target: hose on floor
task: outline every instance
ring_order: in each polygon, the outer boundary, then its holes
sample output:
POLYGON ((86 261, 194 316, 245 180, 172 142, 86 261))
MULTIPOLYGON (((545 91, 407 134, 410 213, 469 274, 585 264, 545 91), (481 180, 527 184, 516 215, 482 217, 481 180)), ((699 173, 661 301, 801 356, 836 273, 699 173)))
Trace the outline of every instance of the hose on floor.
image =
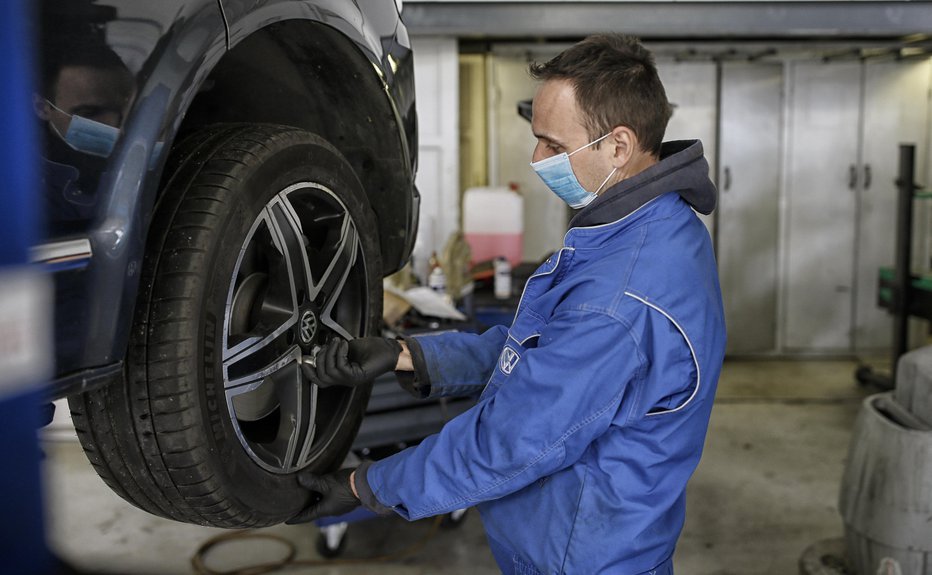
POLYGON ((255 530, 248 530, 221 534, 211 538, 201 544, 191 560, 196 575, 262 575, 302 567, 320 567, 338 565, 360 565, 393 561, 416 554, 435 536, 443 520, 443 516, 437 516, 431 523, 429 531, 414 543, 396 552, 367 558, 344 558, 299 560, 295 559, 297 550, 293 542, 279 535, 260 533, 255 530), (207 554, 225 544, 241 541, 248 539, 263 539, 270 540, 285 546, 287 550, 285 557, 279 560, 227 570, 215 570, 207 565, 207 554))

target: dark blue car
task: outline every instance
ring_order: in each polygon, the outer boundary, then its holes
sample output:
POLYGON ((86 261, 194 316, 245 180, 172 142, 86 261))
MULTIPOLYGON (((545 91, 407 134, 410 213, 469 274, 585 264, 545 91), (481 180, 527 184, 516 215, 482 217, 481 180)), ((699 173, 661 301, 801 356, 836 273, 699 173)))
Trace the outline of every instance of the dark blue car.
POLYGON ((400 268, 410 255, 416 229, 419 197, 414 185, 417 143, 412 56, 397 0, 47 0, 37 3, 41 62, 33 108, 43 136, 43 187, 47 232, 32 258, 54 275, 56 377, 50 397, 68 397, 75 427, 91 463, 114 492, 146 511, 180 521, 224 527, 263 526, 285 521, 308 502, 293 476, 299 469, 332 469, 342 461, 355 435, 368 398, 369 390, 320 389, 304 380, 297 362, 326 340, 375 333, 381 318, 383 276, 400 268))

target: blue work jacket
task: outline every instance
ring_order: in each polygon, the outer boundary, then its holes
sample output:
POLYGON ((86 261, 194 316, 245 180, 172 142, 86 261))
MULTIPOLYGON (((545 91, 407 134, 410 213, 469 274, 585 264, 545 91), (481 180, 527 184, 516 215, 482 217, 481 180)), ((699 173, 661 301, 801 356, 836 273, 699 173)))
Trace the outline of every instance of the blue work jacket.
POLYGON ((614 186, 574 217, 562 248, 539 267, 527 282, 512 326, 492 328, 482 334, 446 333, 410 339, 424 391, 433 396, 482 390, 478 403, 418 445, 362 468, 362 501, 386 507, 411 520, 477 505, 489 537, 513 555, 517 572, 596 574, 672 573, 672 554, 685 518, 685 485, 699 462, 724 353, 725 333, 721 296, 709 233, 691 208, 711 212, 715 194, 699 141, 666 143, 659 164, 614 186))

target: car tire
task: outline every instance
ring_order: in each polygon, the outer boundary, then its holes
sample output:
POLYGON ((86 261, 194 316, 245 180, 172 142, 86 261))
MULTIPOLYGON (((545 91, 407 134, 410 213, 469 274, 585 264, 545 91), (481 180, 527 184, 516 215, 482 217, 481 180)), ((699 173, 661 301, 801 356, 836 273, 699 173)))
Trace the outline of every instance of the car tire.
POLYGON ((123 382, 69 398, 75 428, 90 461, 107 484, 127 501, 153 514, 184 522, 230 528, 268 526, 290 518, 308 503, 308 494, 293 477, 298 470, 331 471, 341 464, 355 436, 372 388, 320 388, 303 379, 299 359, 330 339, 366 336, 379 328, 381 317, 381 267, 377 222, 353 168, 336 149, 320 137, 296 128, 271 125, 218 125, 201 130, 177 145, 168 161, 149 234, 123 382))

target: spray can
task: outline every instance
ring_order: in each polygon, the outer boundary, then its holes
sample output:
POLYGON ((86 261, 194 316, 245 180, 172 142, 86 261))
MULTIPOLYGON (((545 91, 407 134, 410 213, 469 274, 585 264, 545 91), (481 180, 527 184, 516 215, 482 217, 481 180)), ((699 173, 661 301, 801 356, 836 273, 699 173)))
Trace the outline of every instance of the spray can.
POLYGON ((507 299, 511 297, 512 286, 511 267, 509 261, 504 257, 500 256, 494 259, 494 277, 493 288, 494 296, 498 299, 507 299))

